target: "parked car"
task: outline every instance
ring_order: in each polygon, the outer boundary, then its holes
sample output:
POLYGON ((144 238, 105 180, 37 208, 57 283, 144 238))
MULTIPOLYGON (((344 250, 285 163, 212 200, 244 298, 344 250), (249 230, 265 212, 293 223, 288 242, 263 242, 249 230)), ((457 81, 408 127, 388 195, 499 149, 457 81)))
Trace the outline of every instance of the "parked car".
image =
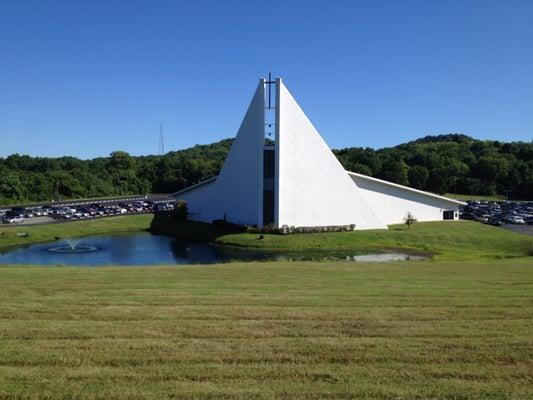
POLYGON ((24 222, 24 217, 21 215, 14 215, 12 216, 5 216, 3 220, 4 223, 15 224, 25 223, 24 222))
POLYGON ((136 212, 142 212, 143 210, 143 203, 141 202, 134 202, 132 205, 133 210, 131 211, 136 212))
POLYGON ((518 224, 522 225, 526 223, 525 222, 523 218, 518 216, 513 216, 509 218, 508 221, 511 224, 518 224))
POLYGON ((494 217, 491 217, 488 221, 489 224, 495 226, 500 226, 502 225, 502 221, 498 218, 494 217))
POLYGON ((155 208, 154 208, 156 212, 162 212, 166 210, 166 207, 164 203, 157 203, 156 205, 155 203, 155 208))
POLYGON ((32 213, 35 216, 42 216, 43 214, 42 209, 39 207, 35 207, 28 210, 28 211, 32 213))
POLYGON ((476 216, 476 220, 483 223, 488 223, 490 218, 490 215, 482 215, 477 217, 476 216))

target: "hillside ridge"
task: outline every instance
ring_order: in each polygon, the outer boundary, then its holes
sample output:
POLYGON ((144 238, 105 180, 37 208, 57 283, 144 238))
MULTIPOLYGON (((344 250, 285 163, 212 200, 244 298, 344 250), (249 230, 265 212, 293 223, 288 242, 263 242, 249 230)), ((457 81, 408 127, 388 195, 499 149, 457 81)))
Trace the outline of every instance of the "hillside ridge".
MULTIPOLYGON (((80 198, 151 193, 171 193, 217 175, 231 146, 233 139, 224 139, 213 143, 198 145, 160 155, 133 156, 123 151, 114 151, 110 156, 84 160, 69 156, 53 158, 14 154, 0 159, 0 205, 29 201, 48 201, 52 199, 80 198)), ((391 147, 377 149, 358 147, 348 147, 332 151, 347 170, 364 174, 439 194, 448 193, 461 193, 473 195, 507 195, 511 198, 533 199, 533 143, 479 140, 463 134, 452 133, 434 136, 430 135, 391 147)))

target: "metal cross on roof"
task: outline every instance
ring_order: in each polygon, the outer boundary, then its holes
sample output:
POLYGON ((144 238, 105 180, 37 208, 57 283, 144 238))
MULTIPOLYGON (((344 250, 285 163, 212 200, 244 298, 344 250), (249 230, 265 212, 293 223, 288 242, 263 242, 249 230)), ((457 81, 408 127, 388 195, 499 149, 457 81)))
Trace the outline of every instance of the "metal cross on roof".
POLYGON ((275 79, 273 82, 270 71, 268 75, 268 80, 264 83, 268 85, 268 109, 271 109, 271 85, 276 83, 275 79))

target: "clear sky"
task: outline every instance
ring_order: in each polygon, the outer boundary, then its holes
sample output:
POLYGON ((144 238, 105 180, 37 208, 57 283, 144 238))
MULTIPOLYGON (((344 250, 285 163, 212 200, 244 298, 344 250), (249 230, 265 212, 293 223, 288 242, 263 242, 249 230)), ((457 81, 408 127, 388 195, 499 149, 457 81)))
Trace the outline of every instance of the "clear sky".
POLYGON ((482 139, 533 141, 533 0, 510 0, 334 1, 151 1, 120 0, 53 1, 0 0, 0 157, 13 153, 47 156, 70 155, 85 158, 107 155, 114 150, 124 150, 136 155, 158 153, 159 122, 163 123, 166 151, 212 142, 235 135, 259 78, 271 71, 282 79, 331 147, 369 146, 376 148, 390 146, 430 134, 463 133, 482 139))

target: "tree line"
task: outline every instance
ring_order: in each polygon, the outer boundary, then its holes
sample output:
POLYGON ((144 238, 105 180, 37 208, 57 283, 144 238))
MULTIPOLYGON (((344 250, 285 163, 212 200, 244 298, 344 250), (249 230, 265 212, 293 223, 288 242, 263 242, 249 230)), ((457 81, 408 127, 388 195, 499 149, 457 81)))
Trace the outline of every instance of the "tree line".
POLYGON ((210 145, 198 145, 188 149, 170 152, 161 156, 155 155, 134 157, 123 151, 115 151, 108 156, 87 160, 70 157, 48 158, 14 154, 0 160, 0 204, 11 204, 23 202, 44 202, 74 198, 100 197, 155 193, 171 193, 188 186, 214 176, 218 173, 233 141, 227 139, 210 145))
MULTIPOLYGON (((14 154, 5 158, 0 158, 0 204, 46 201, 73 198, 82 198, 154 193, 171 193, 217 175, 231 146, 232 140, 228 139, 207 145, 198 145, 188 149, 170 152, 164 155, 132 156, 122 151, 115 151, 108 157, 83 160, 72 157, 48 158, 14 154)), ((333 151, 345 169, 440 194, 450 192, 477 195, 505 194, 512 198, 533 199, 533 143, 517 142, 479 141, 465 135, 452 134, 436 136, 430 136, 393 147, 376 150, 369 148, 352 147, 333 151)))
POLYGON ((346 148, 334 152, 346 169, 397 183, 440 194, 449 193, 456 193, 474 195, 489 195, 500 194, 516 199, 533 199, 533 143, 518 142, 482 141, 460 134, 447 134, 449 135, 429 136, 390 148, 375 150, 368 148, 346 148))

